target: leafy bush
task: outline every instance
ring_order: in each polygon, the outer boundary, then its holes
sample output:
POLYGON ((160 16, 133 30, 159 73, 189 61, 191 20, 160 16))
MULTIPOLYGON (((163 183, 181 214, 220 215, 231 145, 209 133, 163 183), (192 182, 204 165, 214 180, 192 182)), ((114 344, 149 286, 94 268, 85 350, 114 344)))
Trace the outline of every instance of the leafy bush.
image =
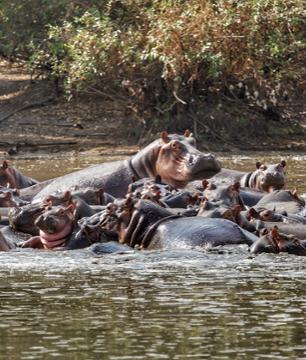
POLYGON ((296 78, 296 72, 306 71, 298 67, 304 61, 306 32, 304 0, 247 0, 243 1, 225 0, 160 0, 126 0, 84 1, 81 6, 67 0, 30 0, 32 10, 26 12, 28 1, 0 2, 2 24, 0 28, 1 51, 26 57, 34 68, 39 64, 49 64, 54 75, 62 78, 67 92, 71 94, 82 92, 98 92, 107 96, 112 91, 123 90, 139 101, 147 100, 154 105, 164 103, 171 100, 184 102, 212 88, 217 91, 225 87, 231 94, 243 91, 246 98, 263 106, 260 99, 262 89, 273 91, 275 97, 282 81, 290 74, 296 78), (7 33, 10 26, 14 28, 12 34, 7 33))

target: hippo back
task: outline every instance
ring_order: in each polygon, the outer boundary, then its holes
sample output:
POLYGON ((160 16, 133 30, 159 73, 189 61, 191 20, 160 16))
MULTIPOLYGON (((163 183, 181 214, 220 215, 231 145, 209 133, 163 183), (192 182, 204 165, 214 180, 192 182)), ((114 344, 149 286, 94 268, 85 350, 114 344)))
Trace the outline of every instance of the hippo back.
POLYGON ((147 249, 164 248, 187 248, 206 245, 215 246, 233 244, 251 244, 258 239, 256 236, 242 229, 236 224, 228 220, 223 219, 194 217, 192 218, 180 218, 168 220, 160 224, 151 241, 147 249))

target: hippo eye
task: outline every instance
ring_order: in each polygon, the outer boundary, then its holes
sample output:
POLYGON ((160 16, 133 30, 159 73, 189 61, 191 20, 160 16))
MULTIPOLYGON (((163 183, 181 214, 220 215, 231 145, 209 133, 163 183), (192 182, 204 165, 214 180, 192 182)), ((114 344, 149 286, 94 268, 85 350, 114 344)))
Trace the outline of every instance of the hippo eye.
POLYGON ((180 144, 179 143, 175 141, 175 143, 174 141, 171 145, 172 149, 180 149, 180 144))

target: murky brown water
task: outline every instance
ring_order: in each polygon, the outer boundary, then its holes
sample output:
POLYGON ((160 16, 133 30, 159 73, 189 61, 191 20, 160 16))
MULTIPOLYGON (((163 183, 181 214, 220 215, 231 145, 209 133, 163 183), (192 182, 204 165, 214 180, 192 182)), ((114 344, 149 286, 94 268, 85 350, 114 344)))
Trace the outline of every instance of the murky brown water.
MULTIPOLYGON (((107 255, 97 258, 88 251, 55 252, 24 250, 0 253, 0 359, 128 359, 306 359, 306 347, 305 324, 306 317, 305 258, 286 255, 261 255, 253 259, 249 258, 246 246, 224 247, 224 252, 201 250, 187 250, 160 252, 134 252, 118 255, 107 255)), ((19 168, 40 180, 102 161, 98 158, 66 158, 19 160, 13 162, 19 168)), ((288 161, 289 186, 297 185, 301 192, 306 192, 305 156, 281 156, 288 161)), ((260 155, 234 156, 221 158, 225 166, 238 169, 249 170, 260 155)), ((265 156, 265 160, 279 161, 280 155, 265 156)))

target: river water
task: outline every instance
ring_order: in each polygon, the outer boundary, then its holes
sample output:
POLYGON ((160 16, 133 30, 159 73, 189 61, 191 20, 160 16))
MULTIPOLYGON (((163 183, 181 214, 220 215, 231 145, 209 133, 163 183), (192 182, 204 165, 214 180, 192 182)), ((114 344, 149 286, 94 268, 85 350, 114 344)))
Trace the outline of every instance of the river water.
MULTIPOLYGON (((88 250, 64 252, 52 252, 27 249, 0 253, 0 359, 111 359, 115 360, 168 359, 306 359, 306 342, 305 329, 306 315, 305 258, 291 255, 263 254, 251 259, 244 245, 217 249, 203 249, 168 251, 134 251, 97 257, 88 250)), ((12 162, 22 171, 41 180, 110 159, 98 157, 65 157, 18 159, 12 162)), ((305 155, 282 155, 288 161, 288 188, 298 187, 301 192, 306 192, 305 155)), ((256 160, 279 161, 280 155, 263 156, 259 154, 220 156, 224 166, 241 170, 252 170, 256 160)))

